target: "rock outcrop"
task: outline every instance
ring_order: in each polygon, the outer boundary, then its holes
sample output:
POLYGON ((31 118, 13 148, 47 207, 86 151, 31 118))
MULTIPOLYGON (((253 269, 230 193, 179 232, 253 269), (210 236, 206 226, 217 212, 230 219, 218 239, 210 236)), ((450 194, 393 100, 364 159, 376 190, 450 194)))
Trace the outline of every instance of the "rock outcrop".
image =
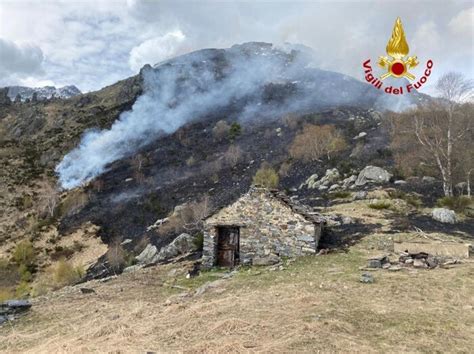
POLYGON ((366 166, 359 174, 355 183, 356 186, 361 186, 367 183, 388 183, 392 175, 384 169, 376 166, 366 166))
POLYGON ((158 251, 157 247, 153 245, 148 244, 142 252, 136 258, 137 262, 142 265, 146 264, 150 264, 158 262, 167 260, 196 250, 195 238, 190 235, 186 233, 182 233, 173 241, 168 245, 162 248, 158 251))

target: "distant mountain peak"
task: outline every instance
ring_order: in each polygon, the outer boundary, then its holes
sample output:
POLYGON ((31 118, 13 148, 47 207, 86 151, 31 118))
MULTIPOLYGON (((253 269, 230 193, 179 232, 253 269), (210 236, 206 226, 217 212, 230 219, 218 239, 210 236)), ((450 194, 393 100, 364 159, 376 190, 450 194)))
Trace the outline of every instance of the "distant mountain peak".
POLYGON ((76 86, 72 85, 69 85, 58 88, 51 86, 47 86, 34 88, 22 86, 8 86, 8 95, 13 102, 19 94, 23 102, 27 99, 32 99, 34 93, 36 93, 38 100, 50 99, 53 97, 65 99, 73 97, 81 94, 81 92, 76 86))

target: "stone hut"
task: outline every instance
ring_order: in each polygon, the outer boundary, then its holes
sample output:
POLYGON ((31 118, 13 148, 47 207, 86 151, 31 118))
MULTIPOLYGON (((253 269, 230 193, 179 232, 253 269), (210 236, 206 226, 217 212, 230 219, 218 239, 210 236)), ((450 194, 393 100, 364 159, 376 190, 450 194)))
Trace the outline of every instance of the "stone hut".
POLYGON ((214 266, 234 266, 238 264, 250 264, 259 265, 275 263, 282 257, 293 257, 316 253, 324 222, 323 218, 309 208, 291 199, 285 194, 281 192, 252 186, 249 191, 232 204, 218 211, 204 220, 204 239, 202 265, 205 269, 214 266))

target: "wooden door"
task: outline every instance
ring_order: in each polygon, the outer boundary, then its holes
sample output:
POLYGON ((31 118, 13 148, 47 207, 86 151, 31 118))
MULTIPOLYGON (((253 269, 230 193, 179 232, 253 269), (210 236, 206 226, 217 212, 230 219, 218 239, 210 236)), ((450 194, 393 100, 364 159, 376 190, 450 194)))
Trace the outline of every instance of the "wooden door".
POLYGON ((239 227, 218 227, 218 236, 217 259, 217 266, 232 267, 238 263, 239 257, 239 227))

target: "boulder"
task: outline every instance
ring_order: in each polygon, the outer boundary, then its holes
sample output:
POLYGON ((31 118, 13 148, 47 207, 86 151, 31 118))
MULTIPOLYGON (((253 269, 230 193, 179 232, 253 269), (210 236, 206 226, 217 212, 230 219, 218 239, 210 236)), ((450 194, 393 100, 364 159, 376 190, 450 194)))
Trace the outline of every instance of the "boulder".
POLYGON ((138 264, 146 264, 153 263, 158 251, 157 247, 151 244, 148 244, 142 252, 136 258, 138 264))
POLYGON ((454 211, 452 210, 447 209, 443 208, 434 208, 432 212, 432 217, 433 219, 443 223, 448 223, 452 224, 456 223, 456 215, 454 211))
POLYGON ((186 233, 182 233, 174 240, 170 244, 166 246, 161 249, 156 257, 155 261, 161 261, 176 257, 176 256, 188 253, 196 250, 195 239, 190 235, 186 233))
POLYGON ((373 166, 366 166, 359 174, 355 183, 355 185, 360 186, 364 185, 369 182, 378 183, 385 183, 389 181, 392 176, 389 172, 379 167, 373 166))
POLYGON ((341 187, 337 184, 334 184, 329 187, 329 192, 333 191, 341 187))

